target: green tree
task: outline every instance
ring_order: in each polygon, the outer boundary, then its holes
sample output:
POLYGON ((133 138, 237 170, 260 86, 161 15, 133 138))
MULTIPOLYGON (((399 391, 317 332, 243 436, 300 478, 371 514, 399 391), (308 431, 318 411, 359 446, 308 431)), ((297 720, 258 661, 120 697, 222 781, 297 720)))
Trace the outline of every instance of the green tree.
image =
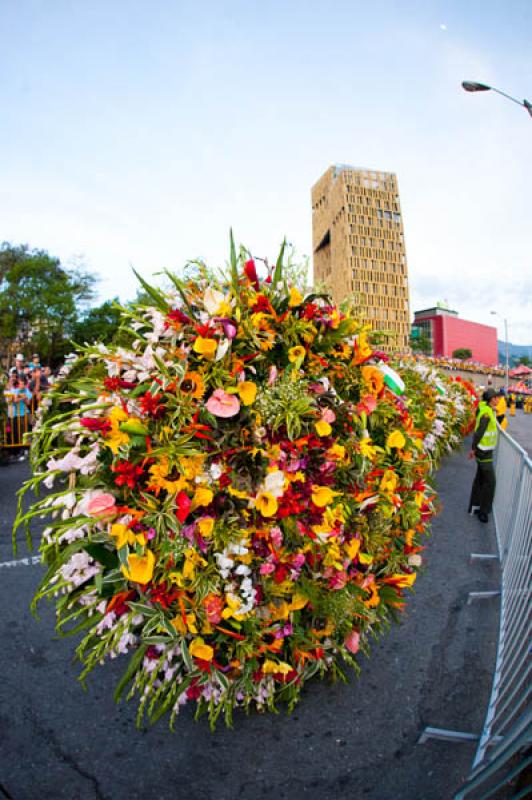
POLYGON ((51 256, 44 250, 31 249, 26 245, 13 246, 4 242, 0 247, 0 349, 5 352, 10 342, 17 340, 22 341, 27 355, 34 351, 39 353, 44 361, 53 366, 57 364, 68 350, 72 329, 77 321, 81 307, 93 297, 96 277, 81 268, 67 269, 61 266, 60 260, 51 256))
POLYGON ((471 349, 467 348, 456 348, 452 353, 452 357, 457 359, 464 360, 468 359, 472 357, 472 353, 471 349))
POLYGON ((107 344, 114 340, 121 321, 121 314, 118 304, 118 298, 104 302, 99 306, 88 309, 73 327, 71 335, 72 340, 77 344, 101 342, 107 344))
POLYGON ((521 356, 519 359, 519 365, 522 365, 530 367, 532 366, 532 361, 529 357, 525 355, 526 356, 521 356))
POLYGON ((431 341, 429 337, 422 335, 414 336, 410 335, 410 346, 413 352, 428 355, 432 355, 432 348, 431 341))

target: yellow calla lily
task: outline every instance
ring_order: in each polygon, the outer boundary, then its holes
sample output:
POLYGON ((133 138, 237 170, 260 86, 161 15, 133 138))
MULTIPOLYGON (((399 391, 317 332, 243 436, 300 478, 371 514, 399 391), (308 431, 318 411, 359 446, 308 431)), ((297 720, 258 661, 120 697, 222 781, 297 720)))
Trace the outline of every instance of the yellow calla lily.
POLYGON ((323 508, 330 504, 335 496, 337 496, 339 493, 332 490, 328 487, 324 486, 314 485, 312 487, 312 501, 317 507, 323 508))
POLYGON ((147 548, 142 556, 133 553, 128 555, 128 568, 122 565, 121 571, 129 581, 144 584, 148 583, 152 579, 155 562, 155 554, 147 548))
POLYGON ((257 388, 256 384, 250 381, 245 381, 237 385, 238 393, 243 404, 243 405, 248 406, 253 404, 256 398, 257 392, 257 388))
POLYGON ((269 517, 274 516, 278 509, 278 504, 276 499, 270 492, 260 492, 255 499, 255 507, 263 517, 269 517))
POLYGON ((189 644, 189 651, 192 657, 195 657, 205 661, 212 661, 214 655, 214 651, 213 647, 205 643, 202 637, 197 637, 189 644))
POLYGON ((330 424, 324 420, 319 420, 315 425, 316 433, 317 431, 318 436, 323 437, 328 436, 332 433, 332 428, 330 424))
POLYGON ((405 447, 406 441, 404 436, 401 431, 397 430, 393 430, 388 436, 386 442, 386 446, 389 448, 394 448, 401 449, 405 447))

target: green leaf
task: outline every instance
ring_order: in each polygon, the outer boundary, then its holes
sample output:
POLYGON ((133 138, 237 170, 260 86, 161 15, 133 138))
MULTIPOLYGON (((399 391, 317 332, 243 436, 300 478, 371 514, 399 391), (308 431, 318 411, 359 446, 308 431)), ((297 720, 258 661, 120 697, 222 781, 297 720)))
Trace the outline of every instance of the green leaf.
POLYGON ((182 640, 181 645, 181 650, 184 662, 189 672, 193 672, 195 668, 186 642, 185 640, 182 640))
POLYGON ((235 292, 237 291, 239 278, 238 273, 238 262, 232 229, 230 229, 230 255, 231 277, 231 281, 235 292))
POLYGON ((137 271, 133 268, 132 270, 143 288, 152 299, 157 307, 164 312, 168 312, 168 304, 163 293, 153 287, 144 280, 137 271))
POLYGON ((114 695, 115 702, 119 702, 124 690, 134 675, 141 663, 147 649, 147 645, 141 644, 136 652, 132 657, 124 674, 117 686, 114 695))
POLYGON ((101 544, 86 543, 83 548, 87 553, 104 567, 107 569, 114 569, 117 565, 118 562, 116 552, 110 550, 101 544))
POLYGON ((286 239, 284 239, 282 243, 280 251, 277 260, 272 280, 271 288, 274 290, 277 284, 282 278, 283 263, 283 259, 286 246, 286 239))

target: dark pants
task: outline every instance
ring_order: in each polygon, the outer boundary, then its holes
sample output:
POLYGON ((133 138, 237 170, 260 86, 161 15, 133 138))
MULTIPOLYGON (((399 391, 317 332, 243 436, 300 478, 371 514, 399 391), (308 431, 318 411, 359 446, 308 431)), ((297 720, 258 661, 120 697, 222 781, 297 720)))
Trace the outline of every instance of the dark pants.
POLYGON ((495 473, 492 461, 483 462, 477 460, 477 470, 471 491, 470 510, 472 506, 480 506, 479 512, 483 514, 487 514, 491 513, 496 483, 495 473))

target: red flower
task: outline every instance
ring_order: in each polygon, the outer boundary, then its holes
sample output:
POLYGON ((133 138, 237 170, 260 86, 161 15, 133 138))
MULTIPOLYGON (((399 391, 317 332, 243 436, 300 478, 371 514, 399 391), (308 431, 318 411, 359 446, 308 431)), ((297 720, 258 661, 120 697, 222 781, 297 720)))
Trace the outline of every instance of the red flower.
POLYGON ((117 486, 127 486, 131 489, 134 489, 139 481, 144 476, 144 471, 142 467, 131 464, 129 461, 121 461, 112 467, 112 471, 118 476, 113 480, 117 486))
POLYGON ((90 417, 84 417, 80 419, 80 424, 85 427, 91 431, 96 432, 101 432, 104 436, 111 428, 111 422, 107 418, 97 417, 92 418, 90 417))
POLYGON ((202 686, 198 684, 200 679, 197 677, 192 680, 192 681, 189 687, 187 688, 186 693, 188 699, 195 700, 199 699, 202 693, 202 686))
POLYGON ((171 588, 165 581, 151 588, 150 595, 151 601, 160 605, 165 609, 169 609, 174 602, 180 597, 180 590, 171 588))
POLYGON ((157 419, 161 418, 164 414, 165 410, 165 406, 162 399, 164 395, 158 394, 152 395, 148 390, 140 399, 140 408, 144 414, 148 414, 154 418, 157 419))
POLYGON ((190 318, 178 309, 171 310, 173 311, 168 312, 166 316, 168 320, 185 324, 191 323, 190 318))
POLYGON ((261 294, 257 296, 257 297, 251 309, 253 313, 258 313, 260 312, 268 314, 273 314, 274 310, 268 298, 265 295, 261 294))
POLYGON ((176 507, 177 505, 176 515, 180 523, 184 523, 190 511, 191 504, 191 500, 185 492, 180 491, 176 498, 176 507))
POLYGON ((110 391, 116 391, 119 389, 131 389, 135 387, 137 383, 133 382, 126 381, 118 377, 106 377, 104 380, 104 386, 110 391))
POLYGON ((257 274, 254 260, 250 259, 245 263, 244 267, 244 271, 246 275, 254 287, 257 292, 259 289, 259 283, 257 274))

